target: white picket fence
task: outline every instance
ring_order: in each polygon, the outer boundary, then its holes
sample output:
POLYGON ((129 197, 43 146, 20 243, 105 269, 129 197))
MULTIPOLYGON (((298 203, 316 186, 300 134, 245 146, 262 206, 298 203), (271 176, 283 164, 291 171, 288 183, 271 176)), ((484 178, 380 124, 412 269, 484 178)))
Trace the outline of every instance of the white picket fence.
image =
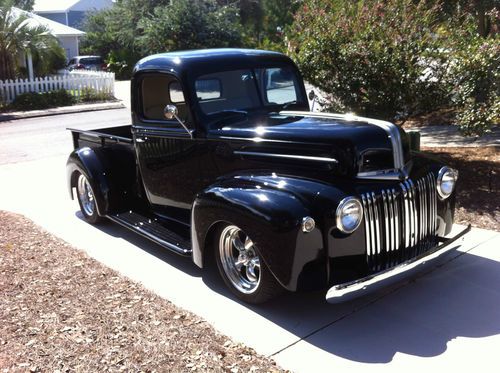
POLYGON ((69 91, 75 97, 80 97, 83 91, 90 88, 100 92, 106 93, 114 96, 114 90, 115 74, 107 72, 87 71, 76 71, 62 75, 58 75, 41 78, 35 78, 34 80, 24 79, 0 81, 0 100, 6 103, 10 103, 20 94, 31 92, 47 92, 62 89, 69 91))

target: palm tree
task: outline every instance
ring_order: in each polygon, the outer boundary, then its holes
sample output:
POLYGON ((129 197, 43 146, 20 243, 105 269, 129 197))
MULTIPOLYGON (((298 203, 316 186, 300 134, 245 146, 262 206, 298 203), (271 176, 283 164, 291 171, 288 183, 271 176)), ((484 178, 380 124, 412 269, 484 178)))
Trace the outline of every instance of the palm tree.
POLYGON ((0 0, 0 80, 14 79, 18 70, 18 57, 20 53, 29 53, 34 56, 40 61, 48 59, 53 59, 54 54, 59 55, 64 53, 57 40, 49 31, 45 26, 38 24, 31 19, 28 13, 12 6, 14 0, 0 0))

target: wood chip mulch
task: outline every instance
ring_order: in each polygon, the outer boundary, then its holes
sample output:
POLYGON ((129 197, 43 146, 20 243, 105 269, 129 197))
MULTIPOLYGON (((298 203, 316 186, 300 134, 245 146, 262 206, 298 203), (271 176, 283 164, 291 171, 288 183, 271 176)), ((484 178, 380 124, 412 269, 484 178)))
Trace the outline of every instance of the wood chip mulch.
POLYGON ((105 372, 109 371, 146 372, 191 372, 200 371, 223 372, 282 372, 272 360, 258 355, 253 350, 235 342, 217 332, 204 320, 151 293, 140 285, 127 279, 41 229, 25 218, 11 213, 0 211, 0 372, 105 372))
POLYGON ((422 148, 423 151, 438 157, 447 164, 459 170, 459 180, 457 186, 457 206, 455 214, 455 222, 461 224, 471 224, 475 227, 500 231, 500 147, 489 146, 491 147, 470 147, 466 148, 450 147, 442 147, 422 148))

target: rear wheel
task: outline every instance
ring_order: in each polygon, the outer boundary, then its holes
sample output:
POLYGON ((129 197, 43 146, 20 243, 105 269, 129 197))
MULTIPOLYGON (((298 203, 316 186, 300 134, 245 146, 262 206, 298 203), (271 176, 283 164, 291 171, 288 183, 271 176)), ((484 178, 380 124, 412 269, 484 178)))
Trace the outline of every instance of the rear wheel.
POLYGON ((271 273, 263 261, 262 261, 252 240, 245 232, 235 225, 225 225, 220 227, 214 237, 215 257, 219 271, 224 281, 231 291, 240 299, 246 302, 255 304, 267 301, 277 296, 283 289, 271 273))
POLYGON ((94 193, 90 184, 87 178, 84 174, 80 173, 78 175, 76 187, 77 192, 77 196, 81 211, 86 221, 92 224, 96 224, 102 221, 102 218, 98 215, 96 202, 94 197, 94 193))

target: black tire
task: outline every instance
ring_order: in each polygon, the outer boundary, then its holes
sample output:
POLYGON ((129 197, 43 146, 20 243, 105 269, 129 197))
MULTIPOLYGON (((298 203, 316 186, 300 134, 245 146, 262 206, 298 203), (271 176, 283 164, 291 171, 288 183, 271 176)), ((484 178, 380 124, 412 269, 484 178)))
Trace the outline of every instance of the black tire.
POLYGON ((229 224, 221 224, 217 229, 214 235, 213 245, 215 259, 220 274, 226 285, 235 296, 246 303, 257 304, 263 303, 276 297, 284 291, 284 289, 275 278, 266 265, 260 258, 255 247, 249 237, 239 228, 235 225, 229 224), (245 250, 240 250, 243 246, 245 250), (244 260, 246 264, 241 264, 244 260), (244 238, 245 242, 241 242, 244 238))
POLYGON ((82 213, 86 221, 91 224, 97 224, 102 223, 104 219, 99 216, 93 190, 88 180, 87 176, 82 173, 78 172, 75 178, 76 180, 76 190, 78 202, 82 213))

